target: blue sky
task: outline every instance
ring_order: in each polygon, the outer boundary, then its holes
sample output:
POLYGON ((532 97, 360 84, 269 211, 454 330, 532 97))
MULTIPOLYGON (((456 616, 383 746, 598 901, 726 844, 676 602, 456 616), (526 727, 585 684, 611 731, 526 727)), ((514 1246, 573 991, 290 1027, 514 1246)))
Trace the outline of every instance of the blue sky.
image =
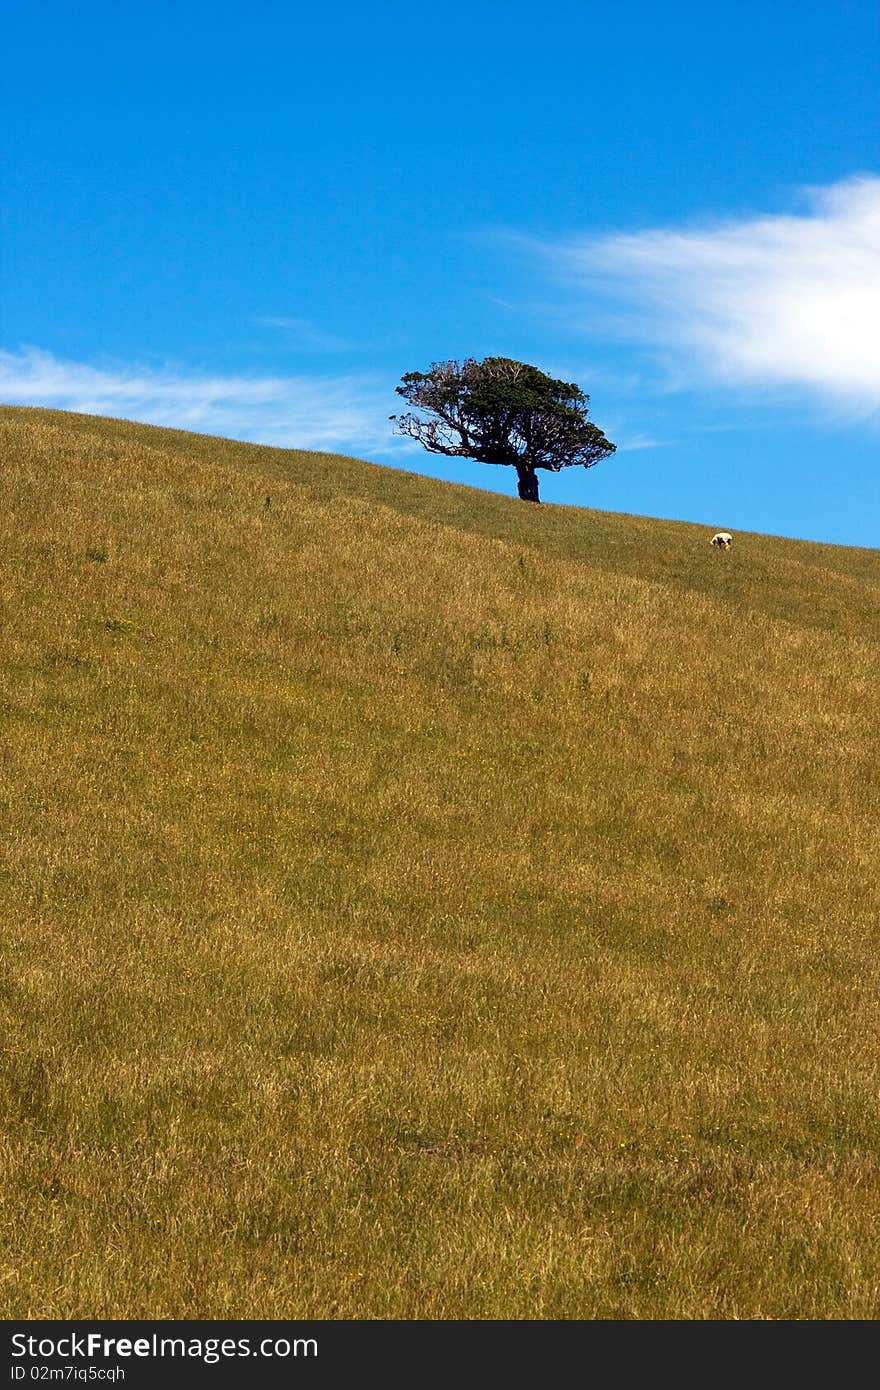
POLYGON ((531 5, 480 0, 436 6, 290 3, 47 3, 5 6, 0 245, 0 399, 128 417, 281 445, 331 449, 514 494, 513 470, 433 457, 388 433, 401 373, 452 357, 508 355, 579 383, 619 453, 593 469, 540 475, 543 499, 856 545, 880 545, 880 12, 874 0, 803 0, 531 5))

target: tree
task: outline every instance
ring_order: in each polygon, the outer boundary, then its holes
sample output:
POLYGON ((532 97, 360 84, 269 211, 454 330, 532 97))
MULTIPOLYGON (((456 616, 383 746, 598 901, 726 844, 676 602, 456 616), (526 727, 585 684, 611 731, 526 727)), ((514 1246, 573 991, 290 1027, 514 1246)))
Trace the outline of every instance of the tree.
POLYGON ((592 467, 617 449, 587 417, 589 398, 576 385, 553 379, 533 366, 501 357, 486 357, 481 363, 472 359, 434 363, 428 372, 407 372, 396 390, 409 404, 433 417, 425 419, 415 413, 391 416, 398 433, 418 439, 429 452, 517 468, 519 498, 539 503, 538 468, 553 472, 572 466, 592 467))

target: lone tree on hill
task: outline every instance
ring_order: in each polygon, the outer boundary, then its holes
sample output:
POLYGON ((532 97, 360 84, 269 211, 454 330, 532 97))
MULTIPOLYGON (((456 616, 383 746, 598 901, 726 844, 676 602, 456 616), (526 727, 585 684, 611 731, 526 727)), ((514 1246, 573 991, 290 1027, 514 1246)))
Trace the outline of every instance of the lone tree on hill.
POLYGON ((519 498, 539 503, 538 468, 554 472, 570 466, 590 467, 614 453, 616 448, 588 418, 589 397, 575 385, 552 379, 533 366, 501 357, 486 357, 481 363, 472 359, 434 363, 428 372, 407 372, 396 390, 411 405, 432 415, 428 420, 414 413, 391 417, 398 433, 418 439, 429 452, 470 458, 480 462, 516 467, 519 498))

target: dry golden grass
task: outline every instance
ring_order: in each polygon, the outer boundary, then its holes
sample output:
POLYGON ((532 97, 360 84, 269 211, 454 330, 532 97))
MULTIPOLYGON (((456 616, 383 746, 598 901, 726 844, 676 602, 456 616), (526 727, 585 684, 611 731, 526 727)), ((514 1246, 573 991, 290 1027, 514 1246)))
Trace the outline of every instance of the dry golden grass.
POLYGON ((873 1318, 880 1315, 880 1146, 878 968, 880 554, 741 534, 729 555, 711 552, 706 528, 514 502, 330 456, 270 450, 86 417, 3 409, 2 879, 1 1310, 6 1317, 631 1318, 873 1318))

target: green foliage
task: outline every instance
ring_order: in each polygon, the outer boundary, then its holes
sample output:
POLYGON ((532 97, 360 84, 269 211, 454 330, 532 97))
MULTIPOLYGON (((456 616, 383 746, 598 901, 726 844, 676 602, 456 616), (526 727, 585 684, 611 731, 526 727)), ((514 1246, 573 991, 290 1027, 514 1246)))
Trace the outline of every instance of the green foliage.
POLYGON ((407 372, 396 392, 418 410, 429 412, 427 420, 415 412, 393 417, 399 433, 417 439, 430 452, 471 458, 480 462, 517 467, 522 499, 538 501, 536 469, 556 472, 571 466, 591 467, 614 452, 616 448, 588 418, 589 397, 576 385, 551 378, 533 366, 502 357, 488 357, 479 363, 473 359, 435 363, 428 372, 407 372))

